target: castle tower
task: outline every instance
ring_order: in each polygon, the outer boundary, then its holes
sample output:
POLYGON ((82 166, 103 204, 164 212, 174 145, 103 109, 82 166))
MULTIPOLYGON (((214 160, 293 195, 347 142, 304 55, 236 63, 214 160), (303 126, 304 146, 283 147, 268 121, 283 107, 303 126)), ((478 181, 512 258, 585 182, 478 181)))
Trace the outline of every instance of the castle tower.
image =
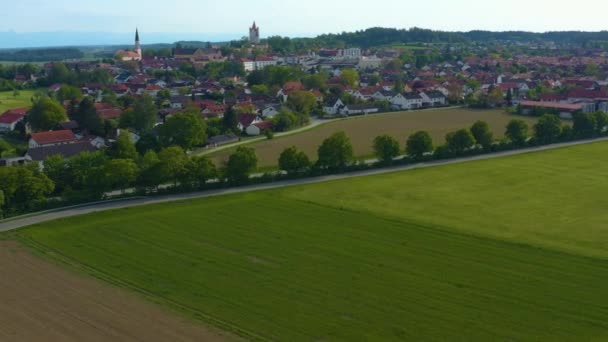
POLYGON ((256 24, 254 20, 253 26, 249 29, 249 42, 253 44, 259 44, 260 42, 260 29, 256 24))
POLYGON ((141 57, 139 58, 143 57, 140 41, 138 30, 136 27, 135 42, 135 49, 134 49, 136 53, 141 57))

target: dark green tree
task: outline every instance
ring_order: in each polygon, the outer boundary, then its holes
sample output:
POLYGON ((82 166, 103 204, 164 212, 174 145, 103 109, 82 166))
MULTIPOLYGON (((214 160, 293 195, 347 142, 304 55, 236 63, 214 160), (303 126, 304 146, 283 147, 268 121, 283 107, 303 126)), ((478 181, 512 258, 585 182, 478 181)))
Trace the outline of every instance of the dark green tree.
POLYGON ((147 132, 151 131, 155 124, 157 120, 157 115, 158 113, 157 108, 152 98, 148 94, 143 96, 135 101, 135 105, 133 110, 134 122, 134 129, 141 133, 147 132))
POLYGON ((430 135, 427 131, 418 131, 408 137, 406 144, 406 152, 409 156, 413 158, 418 159, 423 158, 424 154, 429 153, 433 151, 433 146, 432 139, 430 135))
POLYGON ((493 141, 493 135, 487 122, 483 121, 476 121, 472 126, 470 130, 476 140, 477 144, 481 145, 484 149, 488 149, 492 145, 493 141))
POLYGON ((393 137, 389 135, 380 135, 375 138, 373 142, 373 147, 375 154, 381 163, 386 164, 391 164, 396 157, 400 155, 400 149, 399 142, 393 137))
POLYGON ((173 116, 167 119, 164 125, 160 126, 159 135, 160 141, 163 146, 171 146, 176 145, 181 147, 185 150, 188 150, 195 146, 203 145, 207 141, 206 129, 206 125, 197 109, 193 110, 189 110, 185 112, 176 114, 173 116))
POLYGON ((578 112, 573 114, 573 132, 575 137, 581 139, 590 138, 594 137, 597 133, 597 120, 595 115, 591 113, 584 113, 578 112))
POLYGON ((129 132, 124 129, 118 137, 113 145, 109 150, 109 154, 112 158, 119 159, 126 159, 137 160, 138 154, 135 146, 131 141, 129 132))
POLYGON ((317 164, 321 167, 331 169, 338 169, 345 168, 353 160, 353 148, 349 137, 343 132, 338 132, 324 140, 320 147, 318 149, 318 159, 317 164))
POLYGON ((179 181, 182 186, 188 188, 202 188, 208 181, 217 177, 217 171, 215 166, 211 160, 204 156, 194 156, 189 159, 185 166, 185 170, 180 176, 179 181))
POLYGON ((182 148, 178 146, 174 146, 162 149, 158 154, 162 175, 162 179, 165 179, 173 181, 174 186, 177 186, 179 179, 185 170, 186 165, 188 161, 188 158, 182 148))
POLYGON ((461 153, 474 146, 476 142, 474 137, 469 129, 461 129, 454 132, 448 133, 446 136, 446 145, 449 150, 455 153, 461 153))
MULTIPOLYGON (((548 144, 556 142, 559 140, 561 133, 561 122, 559 118, 555 115, 551 114, 545 114, 540 117, 538 121, 534 126, 534 136, 537 141, 542 144, 548 144)), ((592 127, 592 133, 594 128, 592 127)))
POLYGON ((279 168, 285 171, 289 174, 299 173, 307 169, 312 165, 307 155, 302 151, 298 150, 296 146, 292 146, 287 148, 280 154, 279 161, 279 168))
POLYGON ((257 164, 258 160, 254 149, 248 147, 240 146, 228 159, 224 172, 226 178, 230 183, 237 184, 241 184, 245 183, 249 180, 250 174, 254 172, 257 168, 257 164))
POLYGON ((66 111, 62 106, 48 97, 44 96, 35 101, 30 111, 28 112, 27 119, 34 131, 45 131, 53 129, 61 122, 67 121, 66 111))
POLYGON ((513 119, 507 124, 506 129, 505 136, 514 144, 520 146, 524 145, 526 143, 528 136, 528 126, 526 122, 522 120, 518 119, 513 119))

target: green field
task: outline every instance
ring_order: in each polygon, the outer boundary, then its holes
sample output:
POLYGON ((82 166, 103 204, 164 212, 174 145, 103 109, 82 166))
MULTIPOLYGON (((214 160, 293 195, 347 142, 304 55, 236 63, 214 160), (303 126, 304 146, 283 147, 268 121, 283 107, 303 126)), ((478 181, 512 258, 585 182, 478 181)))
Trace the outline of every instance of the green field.
POLYGON ((234 326, 257 335, 276 340, 335 340, 590 341, 608 340, 608 184, 605 180, 608 173, 608 142, 498 159, 312 185, 128 209, 61 220, 19 231, 16 237, 48 255, 86 266, 96 275, 152 295, 161 303, 178 303, 191 314, 220 321, 222 327, 234 326))
POLYGON ((1 114, 8 110, 23 107, 31 107, 31 98, 36 92, 32 90, 19 90, 19 94, 16 96, 14 96, 13 91, 0 92, 0 114, 1 114))

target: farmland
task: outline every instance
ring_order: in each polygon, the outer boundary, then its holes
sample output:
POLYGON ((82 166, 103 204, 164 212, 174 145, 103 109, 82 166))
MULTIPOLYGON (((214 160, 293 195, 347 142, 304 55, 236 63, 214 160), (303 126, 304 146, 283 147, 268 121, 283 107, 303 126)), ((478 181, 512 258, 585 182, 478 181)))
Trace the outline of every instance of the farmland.
POLYGON ((17 96, 14 96, 13 91, 0 92, 0 114, 4 113, 7 110, 22 107, 31 107, 31 99, 35 92, 31 90, 19 90, 17 96))
POLYGON ((498 159, 312 185, 105 212, 47 223, 16 232, 16 238, 40 252, 91 268, 98 277, 112 280, 136 291, 153 294, 159 303, 180 303, 188 313, 245 334, 277 340, 602 340, 608 339, 608 244, 606 184, 608 142, 498 159))
MULTIPOLYGON (((443 109, 385 114, 335 121, 304 132, 279 138, 257 142, 249 146, 255 148, 259 161, 259 166, 263 168, 276 166, 279 155, 285 148, 294 145, 303 150, 312 160, 316 160, 317 149, 324 139, 337 131, 345 131, 352 139, 355 156, 360 157, 370 157, 372 153, 372 142, 375 137, 382 134, 389 134, 398 139, 404 147, 407 136, 419 130, 425 130, 430 133, 435 143, 442 144, 447 133, 465 127, 470 127, 476 120, 483 120, 488 122, 496 137, 502 137, 507 124, 513 117, 499 110, 472 110, 460 108, 456 109, 443 109)), ((220 164, 234 151, 229 149, 213 154, 215 163, 220 164)), ((528 121, 530 125, 534 122, 532 118, 521 118, 528 121)))

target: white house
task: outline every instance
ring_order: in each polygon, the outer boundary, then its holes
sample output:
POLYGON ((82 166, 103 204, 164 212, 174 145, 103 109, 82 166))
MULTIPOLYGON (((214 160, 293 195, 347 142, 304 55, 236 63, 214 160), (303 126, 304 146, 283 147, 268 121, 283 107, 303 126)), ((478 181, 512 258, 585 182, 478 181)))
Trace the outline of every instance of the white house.
POLYGON ((340 112, 347 115, 354 115, 361 114, 365 115, 379 112, 379 108, 378 107, 371 104, 361 104, 357 105, 348 105, 340 112))
POLYGON ((279 112, 278 105, 270 105, 263 109, 261 113, 262 117, 266 119, 272 118, 278 114, 279 112))
POLYGON ((27 110, 25 108, 23 111, 19 110, 8 111, 0 116, 0 132, 8 132, 13 131, 18 123, 23 121, 26 115, 27 110))
POLYGON ((444 94, 442 92, 438 91, 426 91, 428 92, 423 92, 419 95, 422 97, 422 101, 423 105, 432 107, 445 105, 446 103, 446 98, 444 94))
POLYGON ((423 99, 420 95, 413 93, 406 93, 402 94, 398 94, 394 96, 391 100, 391 105, 394 109, 405 110, 421 108, 423 103, 423 99))
POLYGON ((326 114, 331 115, 335 115, 340 113, 342 109, 344 109, 345 106, 343 102, 339 99, 338 98, 335 102, 331 102, 334 104, 332 106, 331 103, 327 104, 323 107, 323 110, 326 114))

